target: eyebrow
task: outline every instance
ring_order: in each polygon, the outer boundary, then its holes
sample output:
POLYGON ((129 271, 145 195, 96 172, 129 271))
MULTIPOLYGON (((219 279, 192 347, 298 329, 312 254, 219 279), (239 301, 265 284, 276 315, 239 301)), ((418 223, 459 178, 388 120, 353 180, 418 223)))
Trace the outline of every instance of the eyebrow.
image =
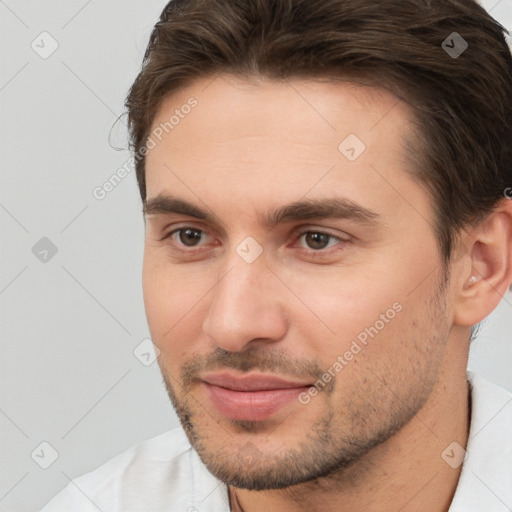
MULTIPOLYGON (((303 199, 280 207, 274 211, 269 213, 261 219, 263 225, 268 228, 272 228, 281 223, 295 221, 300 221, 312 219, 347 219, 371 226, 376 226, 381 223, 379 214, 346 198, 340 197, 330 197, 315 199, 303 199)), ((165 195, 159 195, 144 202, 143 211, 144 215, 161 215, 178 214, 192 217, 212 223, 216 221, 216 216, 211 214, 208 210, 176 197, 165 195)))

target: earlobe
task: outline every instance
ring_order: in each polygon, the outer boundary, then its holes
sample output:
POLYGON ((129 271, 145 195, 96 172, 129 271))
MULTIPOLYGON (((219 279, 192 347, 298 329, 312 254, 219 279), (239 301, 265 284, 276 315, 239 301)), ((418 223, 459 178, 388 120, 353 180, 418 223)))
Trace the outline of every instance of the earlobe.
POLYGON ((463 285, 459 290, 455 290, 456 295, 454 303, 454 324, 470 326, 478 323, 488 316, 497 306, 509 288, 512 281, 512 201, 506 199, 501 201, 494 211, 487 216, 472 232, 468 241, 468 254, 470 258, 471 269, 463 276, 463 285))

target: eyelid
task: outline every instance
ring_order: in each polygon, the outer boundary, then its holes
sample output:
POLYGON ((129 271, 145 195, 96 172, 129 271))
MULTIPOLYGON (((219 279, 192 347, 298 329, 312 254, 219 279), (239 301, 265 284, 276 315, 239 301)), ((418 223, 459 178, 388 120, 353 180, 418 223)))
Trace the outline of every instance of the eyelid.
MULTIPOLYGON (((314 233, 318 233, 328 235, 338 239, 343 240, 343 235, 339 233, 333 233, 330 228, 321 227, 313 225, 302 225, 295 228, 294 232, 300 235, 313 232, 314 233)), ((348 234, 344 233, 347 239, 350 238, 348 234)))
MULTIPOLYGON (((193 230, 198 231, 205 237, 211 236, 206 230, 188 225, 180 227, 174 228, 161 238, 160 241, 164 241, 168 239, 173 239, 173 235, 182 231, 189 229, 193 230)), ((196 252, 201 251, 204 244, 197 246, 187 246, 182 244, 178 241, 173 241, 174 245, 180 250, 184 252, 192 253, 196 252)), ((214 245, 218 245, 218 242, 214 242, 214 245)))
POLYGON ((314 250, 299 246, 298 249, 311 255, 318 257, 327 256, 334 251, 339 251, 340 249, 336 246, 351 242, 350 237, 345 237, 335 234, 324 228, 319 228, 311 227, 305 228, 303 227, 298 229, 294 237, 294 245, 297 244, 302 237, 310 233, 325 235, 336 241, 336 243, 323 249, 314 250))
MULTIPOLYGON (((317 257, 328 256, 331 252, 342 250, 336 246, 351 242, 351 237, 346 234, 346 237, 332 233, 329 229, 316 227, 311 225, 307 226, 302 225, 297 227, 293 233, 293 247, 304 235, 311 233, 326 235, 332 239, 337 240, 335 244, 329 247, 316 250, 303 247, 297 247, 298 249, 312 257, 317 257)), ((207 236, 210 235, 207 230, 201 227, 197 227, 188 223, 174 227, 159 240, 162 241, 172 238, 173 235, 183 230, 190 229, 198 231, 207 236)), ((188 247, 175 240, 174 243, 178 251, 190 254, 198 253, 202 251, 201 246, 192 246, 188 247)), ((218 241, 213 244, 218 246, 218 241)))
POLYGON ((159 241, 162 241, 166 239, 171 237, 173 234, 182 230, 191 229, 199 231, 205 234, 209 234, 207 230, 202 227, 198 227, 188 222, 181 225, 172 225, 172 229, 168 230, 171 225, 168 225, 161 230, 164 232, 163 236, 159 238, 159 241))
POLYGON ((293 232, 299 237, 307 233, 318 233, 327 235, 341 241, 347 242, 356 239, 353 235, 348 234, 346 231, 340 231, 333 228, 322 227, 317 225, 309 224, 297 226, 293 232))
MULTIPOLYGON (((299 237, 305 234, 313 232, 327 235, 337 239, 341 241, 349 241, 352 237, 346 234, 346 238, 337 234, 335 234, 329 231, 328 228, 322 228, 311 226, 300 226, 294 229, 294 237, 299 237)), ((181 226, 176 226, 171 230, 163 235, 159 240, 161 241, 169 237, 173 234, 178 231, 183 230, 188 228, 207 233, 207 231, 201 227, 197 227, 190 224, 185 224, 181 226)), ((161 231, 166 231, 167 227, 161 231)))

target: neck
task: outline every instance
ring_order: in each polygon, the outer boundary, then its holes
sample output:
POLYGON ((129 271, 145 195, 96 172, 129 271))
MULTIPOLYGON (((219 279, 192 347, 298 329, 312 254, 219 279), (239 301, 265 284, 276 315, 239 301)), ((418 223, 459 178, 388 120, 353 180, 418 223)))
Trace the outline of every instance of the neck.
POLYGON ((325 512, 359 512, 363 509, 367 512, 380 512, 384 509, 405 512, 428 510, 432 512, 447 512, 456 489, 462 466, 457 464, 461 461, 460 448, 454 442, 465 448, 468 441, 470 405, 465 360, 454 369, 453 361, 461 360, 460 354, 450 354, 448 349, 439 374, 439 378, 427 402, 406 426, 385 442, 375 447, 361 459, 341 471, 319 479, 283 489, 266 491, 254 491, 230 487, 230 494, 236 493, 233 506, 232 511, 253 512, 264 510, 277 510, 284 512, 320 511, 325 512))

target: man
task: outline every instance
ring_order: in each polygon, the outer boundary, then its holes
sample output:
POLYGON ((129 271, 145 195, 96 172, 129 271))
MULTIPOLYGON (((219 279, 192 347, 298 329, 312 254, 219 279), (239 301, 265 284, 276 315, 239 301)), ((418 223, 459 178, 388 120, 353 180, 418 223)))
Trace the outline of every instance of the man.
POLYGON ((143 279, 146 313, 166 388, 183 427, 139 444, 72 483, 42 510, 48 511, 338 511, 499 512, 512 508, 512 394, 466 371, 472 329, 495 309, 512 281, 512 202, 507 198, 512 182, 512 59, 501 28, 475 1, 365 0, 178 0, 168 3, 152 33, 142 69, 126 101, 146 225, 143 279))

